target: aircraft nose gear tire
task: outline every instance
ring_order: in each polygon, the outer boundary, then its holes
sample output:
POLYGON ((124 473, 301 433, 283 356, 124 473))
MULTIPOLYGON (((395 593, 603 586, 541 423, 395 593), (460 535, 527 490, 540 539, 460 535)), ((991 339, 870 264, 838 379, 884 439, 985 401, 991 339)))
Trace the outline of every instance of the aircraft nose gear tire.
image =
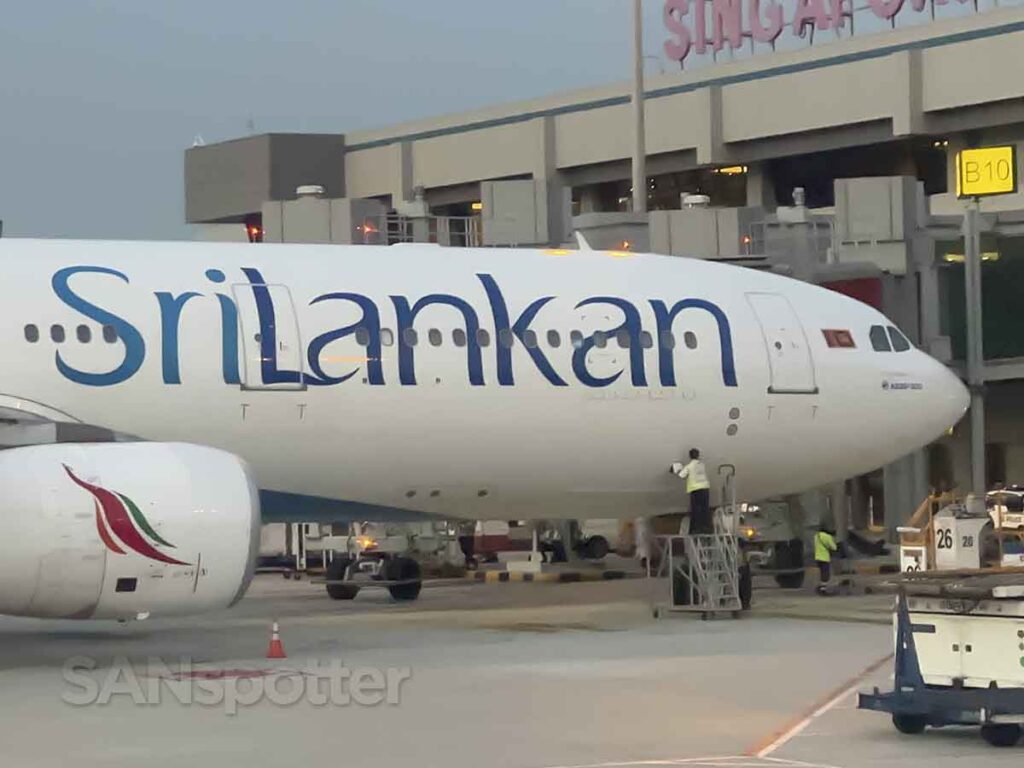
MULTIPOLYGON (((337 600, 353 600, 359 592, 359 585, 349 584, 327 583, 326 590, 330 598, 337 600)), ((343 557, 335 557, 329 565, 326 571, 326 578, 329 583, 346 579, 346 572, 351 562, 351 558, 343 557)))
POLYGON ((389 581, 401 581, 409 583, 390 585, 388 589, 393 599, 397 601, 412 601, 417 599, 422 588, 421 569, 416 561, 406 557, 396 557, 389 561, 385 570, 385 578, 389 581))

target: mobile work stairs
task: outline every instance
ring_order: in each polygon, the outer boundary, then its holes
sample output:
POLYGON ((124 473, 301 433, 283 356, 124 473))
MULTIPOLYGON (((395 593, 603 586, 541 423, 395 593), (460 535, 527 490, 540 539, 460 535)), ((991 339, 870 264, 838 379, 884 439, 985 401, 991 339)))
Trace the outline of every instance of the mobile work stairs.
POLYGON ((657 604, 654 608, 654 617, 660 617, 664 611, 699 613, 704 620, 719 614, 727 614, 738 618, 742 609, 740 590, 740 554, 736 529, 738 518, 735 496, 735 468, 724 464, 718 471, 725 476, 722 498, 728 502, 715 510, 713 517, 713 532, 709 534, 685 534, 657 537, 662 552, 661 565, 658 575, 668 575, 670 600, 668 605, 657 604))

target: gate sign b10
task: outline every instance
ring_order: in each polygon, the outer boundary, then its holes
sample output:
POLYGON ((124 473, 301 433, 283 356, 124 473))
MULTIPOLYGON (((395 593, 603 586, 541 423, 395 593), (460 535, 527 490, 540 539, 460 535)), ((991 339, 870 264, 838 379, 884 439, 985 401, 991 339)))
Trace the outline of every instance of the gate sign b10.
POLYGON ((961 198, 968 198, 1016 193, 1017 186, 1016 147, 1011 145, 1005 146, 971 149, 964 150, 957 154, 957 195, 961 198))

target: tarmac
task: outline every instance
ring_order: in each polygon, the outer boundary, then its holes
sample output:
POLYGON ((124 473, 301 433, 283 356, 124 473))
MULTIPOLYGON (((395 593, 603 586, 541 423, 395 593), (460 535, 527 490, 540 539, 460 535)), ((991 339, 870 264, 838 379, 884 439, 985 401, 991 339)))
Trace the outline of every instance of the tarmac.
POLYGON ((268 576, 258 578, 246 599, 230 611, 187 619, 156 619, 127 625, 0 619, 0 762, 18 766, 127 766, 340 764, 352 766, 491 766, 517 768, 604 768, 659 765, 768 766, 994 766, 1020 762, 1021 748, 995 751, 971 729, 932 731, 916 738, 897 734, 884 715, 854 710, 856 689, 890 685, 891 597, 863 593, 869 577, 859 578, 851 596, 817 597, 811 589, 787 593, 758 578, 754 610, 737 620, 675 615, 655 621, 652 606, 665 598, 666 583, 639 579, 569 583, 479 583, 456 579, 429 585, 416 603, 394 604, 383 590, 365 590, 352 602, 329 601, 320 585, 268 576), (278 620, 287 659, 265 659, 272 621, 278 620))

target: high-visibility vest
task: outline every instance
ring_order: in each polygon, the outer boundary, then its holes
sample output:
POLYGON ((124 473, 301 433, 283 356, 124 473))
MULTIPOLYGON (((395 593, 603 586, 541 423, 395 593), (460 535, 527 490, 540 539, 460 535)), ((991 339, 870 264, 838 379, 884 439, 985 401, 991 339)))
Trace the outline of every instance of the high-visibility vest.
POLYGON ((818 531, 814 538, 814 556, 816 562, 831 562, 831 553, 837 550, 837 545, 833 536, 827 532, 823 531, 818 531))
POLYGON ((687 492, 691 493, 697 490, 709 489, 710 485, 704 463, 698 459, 692 460, 679 471, 679 476, 687 480, 687 492))

